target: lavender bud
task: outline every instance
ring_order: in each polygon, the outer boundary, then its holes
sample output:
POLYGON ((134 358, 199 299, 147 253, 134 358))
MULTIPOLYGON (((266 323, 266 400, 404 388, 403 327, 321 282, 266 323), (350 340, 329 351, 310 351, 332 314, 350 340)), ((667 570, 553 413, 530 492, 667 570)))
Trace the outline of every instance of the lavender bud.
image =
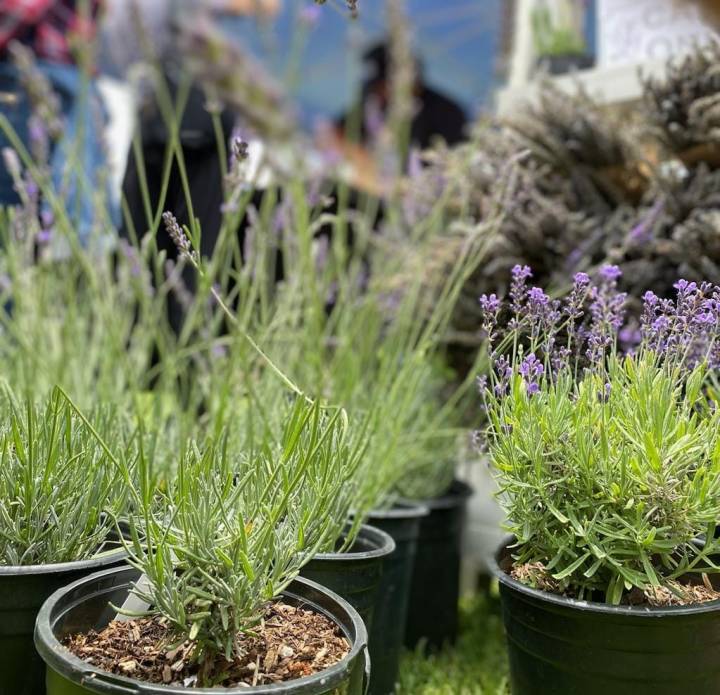
POLYGON ((189 240, 172 213, 168 211, 163 213, 162 218, 167 232, 181 255, 191 256, 191 245, 189 240))

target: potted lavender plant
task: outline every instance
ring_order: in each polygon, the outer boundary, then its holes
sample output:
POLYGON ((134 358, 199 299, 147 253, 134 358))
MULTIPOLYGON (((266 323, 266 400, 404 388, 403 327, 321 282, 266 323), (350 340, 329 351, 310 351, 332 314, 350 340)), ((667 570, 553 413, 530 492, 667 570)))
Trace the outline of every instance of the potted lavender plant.
POLYGON ((336 595, 310 581, 296 578, 302 565, 337 536, 336 520, 357 461, 348 436, 344 410, 327 411, 318 404, 298 397, 286 420, 279 448, 267 440, 240 458, 224 437, 200 448, 191 443, 178 463, 178 477, 167 492, 158 491, 147 463, 140 456, 138 486, 131 491, 139 514, 130 520, 129 559, 134 568, 100 573, 61 589, 47 601, 37 621, 35 640, 47 667, 48 695, 84 693, 178 693, 197 686, 201 692, 226 692, 227 688, 259 693, 274 692, 317 694, 346 692, 351 695, 364 694, 368 677, 367 632, 357 612, 336 595))
POLYGON ((508 310, 493 296, 481 297, 493 364, 490 379, 480 379, 488 419, 484 437, 512 537, 498 551, 494 570, 500 584, 514 693, 676 693, 686 688, 705 693, 720 692, 716 654, 720 609, 720 587, 711 555, 718 550, 713 531, 720 514, 720 415, 707 384, 718 359, 720 287, 678 281, 676 301, 664 300, 646 292, 642 320, 634 346, 619 347, 625 297, 616 290, 619 268, 605 266, 596 285, 580 272, 568 297, 553 301, 539 287, 527 288, 530 268, 515 266, 508 310), (501 335, 498 326, 505 315, 509 318, 507 335, 501 335), (705 533, 707 544, 696 542, 705 533))
MULTIPOLYGON (((60 587, 99 570, 121 563, 126 554, 116 537, 113 518, 123 507, 123 480, 96 439, 92 427, 77 414, 61 392, 55 389, 42 408, 29 403, 24 407, 17 405, 12 394, 5 393, 3 421, 0 427, 0 668, 3 692, 36 695, 44 694, 42 663, 33 646, 33 628, 37 614, 44 601, 60 587)), ((116 413, 107 412, 95 418, 95 426, 109 438, 117 422, 116 413)))

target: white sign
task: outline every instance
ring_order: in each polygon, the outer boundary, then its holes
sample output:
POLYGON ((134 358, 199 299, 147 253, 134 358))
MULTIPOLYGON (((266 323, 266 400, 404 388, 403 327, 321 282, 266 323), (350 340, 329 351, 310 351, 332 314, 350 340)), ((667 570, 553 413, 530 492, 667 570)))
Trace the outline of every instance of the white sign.
POLYGON ((698 0, 598 0, 598 65, 603 67, 632 64, 662 60, 687 53, 696 45, 706 43, 718 35, 703 19, 698 0))

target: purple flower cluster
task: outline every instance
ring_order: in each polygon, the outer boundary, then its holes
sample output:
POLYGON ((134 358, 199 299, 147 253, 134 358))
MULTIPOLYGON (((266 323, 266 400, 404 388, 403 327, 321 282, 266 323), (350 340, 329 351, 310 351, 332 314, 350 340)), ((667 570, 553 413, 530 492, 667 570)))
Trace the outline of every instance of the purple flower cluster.
POLYGON ((488 339, 492 361, 491 384, 484 380, 477 382, 482 390, 489 389, 497 398, 506 395, 513 374, 520 374, 529 394, 538 393, 543 379, 553 379, 563 370, 570 369, 575 374, 582 374, 585 369, 605 369, 607 356, 617 353, 626 354, 649 350, 664 362, 690 368, 706 360, 712 367, 720 367, 720 288, 709 283, 698 283, 680 280, 675 284, 677 295, 674 300, 658 298, 653 292, 646 292, 643 298, 643 310, 639 325, 635 322, 625 323, 626 294, 618 290, 618 281, 622 276, 621 268, 612 264, 600 268, 594 283, 586 273, 575 273, 572 289, 560 300, 552 299, 540 288, 526 285, 533 272, 529 267, 516 265, 513 269, 508 304, 512 317, 503 330, 499 323, 505 305, 494 294, 481 296, 479 302, 483 317, 482 328, 488 339))
POLYGON ((513 369, 509 359, 504 355, 499 355, 494 361, 494 372, 495 380, 494 391, 496 396, 504 396, 507 392, 510 380, 513 374, 513 369))
POLYGON ((676 300, 661 299, 649 290, 643 297, 643 311, 641 317, 641 329, 642 343, 649 349, 692 367, 704 360, 708 360, 712 368, 720 366, 720 349, 718 345, 720 336, 720 288, 709 283, 705 282, 699 284, 682 279, 676 282, 674 286, 677 292, 676 300))
POLYGON ((514 313, 518 314, 522 312, 523 307, 527 291, 527 280, 533 276, 532 272, 529 266, 525 266, 515 265, 511 271, 512 278, 510 288, 511 308, 514 313))
POLYGON ((486 337, 492 345, 495 339, 495 330, 498 321, 498 317, 501 307, 501 303, 495 293, 488 295, 484 294, 478 299, 483 313, 483 318, 482 329, 486 337))
POLYGON ((539 380, 542 376, 544 372, 544 365, 537 358, 533 352, 523 359, 518 368, 518 370, 526 385, 528 393, 533 394, 539 392, 539 380))
POLYGON ((596 364, 600 362, 606 353, 616 342, 617 333, 623 324, 624 318, 624 307, 628 295, 617 292, 617 282, 623 273, 617 265, 607 265, 600 269, 600 280, 598 285, 591 287, 589 294, 591 300, 590 309, 591 321, 589 329, 586 334, 587 342, 586 356, 591 364, 596 364))

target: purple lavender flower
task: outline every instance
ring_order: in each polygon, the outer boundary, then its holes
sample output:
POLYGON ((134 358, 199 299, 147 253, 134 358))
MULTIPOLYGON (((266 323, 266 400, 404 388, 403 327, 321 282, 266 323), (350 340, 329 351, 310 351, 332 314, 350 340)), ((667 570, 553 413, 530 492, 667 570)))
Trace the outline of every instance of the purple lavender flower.
POLYGON ((604 390, 598 393, 598 399, 602 402, 608 402, 611 394, 612 387, 611 383, 607 382, 604 387, 604 390))
POLYGON ((568 368, 570 363, 569 360, 572 353, 570 349, 566 346, 560 346, 552 352, 551 359, 551 365, 554 373, 557 374, 563 370, 568 368))
POLYGON ((549 297, 541 288, 537 287, 532 287, 528 292, 528 302, 530 306, 540 307, 544 307, 548 305, 549 301, 549 297))
POLYGON ((625 311, 626 293, 617 293, 617 279, 622 276, 622 272, 617 265, 605 265, 600 270, 600 285, 589 288, 591 322, 588 330, 586 355, 590 362, 596 364, 601 361, 607 349, 614 343, 618 331, 623 323, 625 311))
POLYGON ((576 272, 573 278, 574 284, 574 289, 586 289, 590 283, 590 278, 588 274, 584 272, 576 272))
POLYGON ((604 265, 600 270, 600 277, 604 280, 610 282, 614 282, 622 276, 622 272, 620 268, 616 265, 604 265))
POLYGON ((527 291, 526 284, 528 279, 532 277, 532 272, 529 266, 523 266, 516 264, 511 271, 512 278, 510 288, 511 308, 517 314, 521 313, 527 291))
POLYGON ((627 352, 637 347, 640 343, 642 339, 642 333, 635 323, 635 325, 625 326, 618 331, 618 339, 624 352, 627 352))
POLYGON ((673 286, 678 292, 678 297, 686 297, 691 294, 695 292, 697 288, 697 283, 688 281, 684 279, 680 279, 674 283, 673 286))
POLYGON ((494 293, 489 295, 484 294, 478 299, 483 313, 483 317, 482 330, 492 346, 495 338, 495 330, 497 326, 498 316, 501 306, 500 301, 494 293))
POLYGON ((495 294, 493 293, 489 295, 484 294, 479 298, 479 302, 482 309, 484 313, 491 314, 495 314, 499 311, 500 307, 500 301, 495 294))
POLYGON ((522 266, 516 263, 511 270, 512 279, 520 281, 524 281, 534 276, 530 267, 526 265, 522 266))
POLYGON ((38 245, 45 245, 49 243, 52 239, 53 235, 53 230, 41 228, 37 233, 35 237, 38 245))
POLYGON ((646 306, 653 307, 657 305, 659 299, 654 292, 647 290, 643 296, 643 300, 646 306))
POLYGON ((590 282, 590 278, 588 274, 583 272, 578 272, 574 274, 573 283, 573 287, 566 299, 562 308, 562 312, 568 318, 567 327, 567 331, 570 343, 574 340, 576 335, 576 323, 583 315, 583 305, 586 299, 590 282))
POLYGON ((662 211, 665 203, 664 199, 659 199, 643 219, 631 229, 628 236, 631 242, 637 244, 647 243, 652 237, 652 229, 659 215, 662 211))
POLYGON ((529 394, 534 394, 538 392, 539 388, 538 380, 544 374, 544 365, 539 361, 534 353, 531 353, 523 359, 518 368, 518 370, 524 381, 529 394))
POLYGON ((505 355, 501 355, 494 361, 494 369, 496 377, 496 381, 494 387, 494 392, 496 396, 502 396, 506 394, 513 371, 512 367, 508 359, 505 355))
POLYGON ((328 236, 324 235, 314 239, 312 249, 316 273, 321 274, 326 268, 329 255, 329 240, 328 236))

